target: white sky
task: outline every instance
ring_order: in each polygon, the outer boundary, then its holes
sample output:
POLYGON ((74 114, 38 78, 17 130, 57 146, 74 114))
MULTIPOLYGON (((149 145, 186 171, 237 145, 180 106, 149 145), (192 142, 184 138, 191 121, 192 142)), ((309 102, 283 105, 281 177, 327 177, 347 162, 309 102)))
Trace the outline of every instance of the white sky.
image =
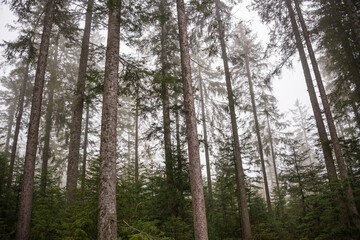
MULTIPOLYGON (((304 104, 310 106, 309 97, 307 91, 301 66, 297 57, 293 61, 294 69, 283 69, 283 72, 281 76, 274 80, 274 93, 279 102, 279 107, 282 112, 288 112, 289 109, 293 107, 296 99, 298 99, 304 104)), ((245 7, 249 4, 250 0, 244 0, 241 6, 234 7, 233 12, 236 21, 245 20, 252 28, 253 32, 256 32, 258 37, 265 43, 268 39, 267 32, 267 27, 262 24, 259 19, 256 12, 251 12, 245 7)), ((16 19, 5 4, 0 4, 0 42, 12 40, 16 38, 16 32, 10 32, 6 27, 7 24, 11 24, 16 19)), ((9 70, 0 67, 0 76, 5 75, 9 70)), ((4 58, 0 55, 0 62, 4 62, 4 58)))

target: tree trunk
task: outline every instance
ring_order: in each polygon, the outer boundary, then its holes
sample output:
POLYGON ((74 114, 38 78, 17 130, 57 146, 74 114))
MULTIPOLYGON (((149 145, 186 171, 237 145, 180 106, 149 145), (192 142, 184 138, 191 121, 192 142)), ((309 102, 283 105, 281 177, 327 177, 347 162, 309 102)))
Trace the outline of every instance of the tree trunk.
POLYGON ((82 116, 83 110, 84 98, 84 94, 86 82, 86 72, 88 60, 89 50, 89 46, 91 29, 92 17, 92 12, 94 0, 88 0, 84 32, 82 40, 82 46, 81 50, 77 82, 73 105, 72 119, 71 123, 70 138, 69 148, 68 165, 67 173, 66 194, 66 201, 68 206, 72 202, 77 185, 79 158, 81 135, 82 116))
POLYGON ((286 4, 288 9, 291 22, 296 41, 296 43, 299 53, 301 61, 306 82, 311 103, 314 114, 315 119, 322 148, 325 160, 328 176, 331 183, 337 180, 337 176, 336 171, 332 154, 324 123, 321 114, 321 112, 312 80, 304 49, 295 17, 295 14, 292 8, 290 0, 286 0, 286 4))
POLYGON ((117 237, 116 193, 116 165, 117 153, 116 149, 117 135, 117 112, 118 104, 117 100, 118 86, 119 52, 120 30, 120 6, 115 3, 109 6, 108 35, 106 56, 103 101, 101 131, 100 162, 99 202, 98 233, 98 240, 111 240, 117 237))
POLYGON ((20 130, 21 123, 23 112, 25 95, 27 84, 29 78, 30 62, 29 58, 26 62, 26 66, 24 76, 24 78, 21 86, 19 98, 18 107, 17 111, 15 128, 12 147, 10 159, 9 174, 7 185, 7 189, 10 189, 12 183, 13 173, 16 155, 18 138, 20 130))
POLYGON ((139 100, 138 87, 136 90, 136 99, 135 118, 135 170, 135 181, 136 189, 138 189, 139 179, 139 158, 138 154, 139 136, 139 123, 138 125, 139 117, 139 100))
POLYGON ((267 119, 268 131, 270 142, 270 146, 272 159, 273 163, 274 171, 275 178, 278 191, 279 199, 280 197, 280 189, 278 177, 277 170, 276 157, 274 147, 273 141, 271 128, 268 114, 266 114, 267 119))
POLYGON ((246 52, 245 61, 247 78, 248 78, 249 87, 253 112, 255 124, 256 134, 257 136, 260 159, 263 174, 263 178, 265 187, 266 200, 268 212, 272 215, 272 211, 270 195, 267 177, 265 165, 265 162, 263 154, 263 147, 260 133, 256 106, 254 93, 251 75, 249 64, 249 59, 247 54, 246 52))
POLYGON ((85 126, 84 135, 83 150, 82 163, 82 167, 81 188, 83 192, 85 188, 86 171, 87 159, 88 135, 89 129, 89 111, 89 104, 87 104, 86 109, 86 113, 85 126))
POLYGON ((7 132, 5 146, 5 152, 8 153, 10 142, 11 136, 14 120, 14 114, 16 110, 16 106, 15 104, 11 104, 9 107, 8 113, 9 117, 8 115, 7 132))
POLYGON ((244 171, 243 171, 239 139, 236 118, 235 108, 229 68, 225 42, 224 35, 224 30, 223 25, 221 19, 219 7, 219 1, 215 0, 216 16, 218 24, 219 35, 219 39, 221 47, 225 73, 226 83, 228 96, 231 121, 234 144, 235 161, 237 181, 237 185, 239 197, 241 208, 240 210, 241 214, 240 218, 241 218, 243 234, 243 239, 247 240, 251 239, 251 230, 249 213, 246 199, 245 178, 244 171))
POLYGON ((38 139, 39 121, 40 121, 41 111, 42 94, 44 85, 44 80, 49 44, 50 37, 54 15, 55 5, 55 0, 49 0, 46 5, 43 32, 39 50, 39 54, 32 100, 32 105, 31 109, 27 140, 25 159, 24 171, 19 208, 17 228, 16 231, 16 240, 22 240, 29 238, 30 229, 31 211, 33 191, 34 176, 35 162, 38 139))
POLYGON ((58 33, 55 40, 55 49, 53 59, 50 65, 50 79, 48 83, 48 100, 45 118, 45 126, 44 145, 42 155, 42 162, 41 179, 40 190, 43 195, 45 195, 46 189, 47 181, 48 161, 50 157, 50 144, 52 124, 52 120, 54 100, 54 93, 55 87, 57 80, 57 76, 58 56, 58 50, 59 40, 60 34, 58 33))
POLYGON ((183 83, 184 104, 186 123, 186 134, 188 142, 189 169, 190 173, 190 181, 192 197, 192 202, 194 225, 194 230, 195 240, 207 240, 208 238, 205 204, 203 189, 201 170, 199 148, 194 100, 191 75, 190 58, 188 42, 187 27, 184 0, 177 0, 178 23, 179 31, 179 38, 181 53, 181 63, 183 83))
POLYGON ((169 213, 173 213, 175 201, 173 192, 174 188, 173 165, 172 153, 171 146, 170 111, 169 102, 168 85, 165 78, 168 76, 169 65, 167 57, 167 45, 166 43, 168 35, 167 34, 167 14, 169 13, 167 7, 167 0, 161 0, 160 6, 161 22, 160 20, 161 30, 161 54, 160 58, 162 70, 162 76, 163 78, 161 84, 161 93, 163 116, 164 140, 165 155, 165 159, 166 175, 168 185, 169 199, 168 204, 169 204, 168 208, 169 213))
POLYGON ((303 185, 301 178, 301 176, 299 170, 299 165, 298 165, 296 152, 294 147, 292 148, 293 152, 294 160, 296 174, 299 186, 299 190, 300 192, 302 205, 303 211, 303 215, 304 215, 306 211, 305 210, 305 196, 304 192, 303 185))
POLYGON ((211 173, 211 169, 209 155, 209 149, 207 133, 206 119, 205 108, 204 98, 203 87, 203 80, 202 80, 200 68, 199 69, 199 81, 200 95, 201 101, 202 121, 203 127, 204 141, 205 155, 206 163, 207 179, 208 189, 208 193, 209 199, 212 199, 212 186, 211 173))
POLYGON ((340 174, 341 179, 345 185, 349 211, 353 217, 353 221, 357 228, 360 229, 360 219, 358 219, 358 211, 356 206, 354 200, 353 192, 348 177, 347 167, 346 167, 336 129, 330 107, 325 90, 320 72, 314 52, 312 46, 304 19, 301 10, 298 0, 294 0, 296 8, 302 29, 304 38, 306 43, 313 68, 316 80, 322 101, 325 113, 335 154, 340 174))

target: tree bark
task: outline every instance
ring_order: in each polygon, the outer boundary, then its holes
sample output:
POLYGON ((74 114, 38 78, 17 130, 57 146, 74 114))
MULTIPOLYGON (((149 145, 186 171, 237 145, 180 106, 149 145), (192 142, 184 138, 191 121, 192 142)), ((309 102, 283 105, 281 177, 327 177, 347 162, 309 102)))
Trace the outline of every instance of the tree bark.
POLYGON ((116 149, 117 135, 117 110, 118 104, 117 100, 118 86, 119 52, 120 30, 120 6, 116 5, 117 2, 109 6, 108 35, 106 56, 104 85, 102 114, 101 133, 100 158, 100 172, 99 195, 98 240, 111 240, 117 237, 116 193, 116 165, 117 153, 116 149))
POLYGON ((178 25, 179 29, 179 38, 181 53, 181 63, 183 83, 184 104, 186 124, 186 133, 188 144, 189 167, 190 173, 190 181, 192 197, 192 202, 194 225, 194 234, 196 240, 207 240, 208 238, 205 204, 203 189, 200 160, 199 147, 196 118, 192 85, 189 48, 188 43, 187 27, 184 0, 177 0, 178 25))
POLYGON ((71 123, 70 138, 69 148, 68 165, 67 173, 66 194, 66 201, 68 206, 71 203, 74 197, 74 192, 77 186, 79 158, 80 145, 81 137, 81 130, 83 109, 84 99, 84 94, 86 82, 86 71, 88 62, 89 48, 91 28, 92 18, 92 11, 94 3, 94 0, 88 0, 83 38, 82 39, 82 44, 77 81, 73 105, 72 119, 71 123))
POLYGON ((296 42, 300 57, 306 82, 311 103, 318 131, 319 137, 323 152, 328 175, 329 179, 331 183, 337 180, 337 176, 333 158, 326 131, 324 123, 321 114, 321 112, 312 80, 309 67, 307 62, 303 44, 302 43, 298 27, 295 18, 295 14, 291 5, 291 0, 286 0, 286 4, 288 9, 293 31, 295 36, 296 42))
POLYGON ((265 165, 265 162, 263 154, 263 147, 260 132, 257 114, 257 112, 254 93, 251 75, 249 64, 249 59, 247 54, 246 52, 245 58, 246 72, 248 80, 250 93, 253 112, 254 119, 255 123, 255 127, 258 143, 258 148, 263 175, 263 179, 264 181, 266 198, 267 208, 269 213, 272 214, 272 210, 270 194, 269 190, 267 177, 265 165))
POLYGON ((41 111, 42 94, 44 85, 44 79, 47 59, 48 53, 50 36, 51 32, 54 15, 55 5, 55 0, 49 0, 46 5, 43 32, 40 47, 34 87, 33 91, 32 104, 28 132, 26 149, 24 170, 18 216, 18 220, 16 232, 16 240, 23 240, 29 238, 30 229, 31 211, 33 191, 34 176, 35 162, 38 139, 38 134, 41 111))
POLYGON ((55 49, 53 59, 50 63, 50 79, 48 83, 48 100, 45 118, 45 126, 44 145, 42 155, 42 164, 41 177, 40 190, 43 195, 45 195, 46 189, 47 181, 48 161, 50 157, 50 144, 52 124, 52 120, 54 100, 54 94, 57 77, 58 55, 59 40, 60 34, 58 33, 55 40, 55 49))
POLYGON ((135 117, 135 170, 135 181, 136 189, 138 189, 139 179, 139 156, 138 152, 139 140, 139 123, 138 125, 139 117, 139 99, 138 88, 137 86, 136 93, 136 98, 135 117))
POLYGON ((203 89, 203 82, 200 69, 199 70, 199 80, 200 96, 202 116, 203 131, 204 137, 204 143, 205 153, 206 165, 207 179, 208 189, 208 193, 209 199, 212 199, 212 189, 211 170, 209 154, 209 149, 207 133, 206 119, 205 108, 204 98, 203 89))
POLYGON ((272 159, 273 163, 275 178, 278 191, 279 199, 280 197, 280 189, 278 177, 277 170, 276 157, 274 147, 272 133, 269 118, 268 114, 266 114, 267 119, 268 131, 270 142, 270 146, 272 159))
POLYGON ((294 0, 298 16, 300 22, 310 58, 318 87, 323 105, 327 121, 334 150, 341 179, 345 185, 349 211, 350 211, 354 223, 357 228, 360 229, 360 220, 358 217, 359 213, 355 204, 353 193, 348 177, 348 173, 343 156, 342 151, 334 122, 330 107, 325 90, 320 72, 314 52, 312 46, 307 28, 301 10, 298 0, 294 0))
POLYGON ((219 39, 220 43, 222 52, 222 57, 224 66, 226 83, 229 103, 229 107, 231 120, 232 130, 234 143, 235 163, 237 181, 237 185, 240 203, 241 209, 239 209, 241 213, 240 219, 241 218, 243 234, 243 239, 247 240, 251 239, 251 229, 249 213, 247 204, 245 184, 245 177, 242 165, 241 153, 236 118, 235 107, 232 87, 231 83, 229 67, 224 36, 224 29, 221 18, 220 14, 219 5, 219 0, 215 0, 216 17, 218 23, 219 39))
POLYGON ((14 114, 16 110, 16 105, 14 104, 9 105, 8 116, 9 114, 7 124, 8 125, 7 130, 6 140, 5 145, 5 152, 8 153, 10 142, 11 136, 14 120, 14 114))
POLYGON ((83 147, 82 166, 82 171, 81 184, 81 188, 83 192, 85 188, 86 171, 87 161, 87 153, 88 141, 89 123, 90 116, 89 104, 87 104, 86 109, 86 116, 85 123, 84 136, 83 147))
POLYGON ((161 71, 162 71, 161 93, 163 116, 164 140, 165 159, 166 175, 168 185, 168 189, 170 197, 168 203, 169 213, 172 213, 174 209, 174 195, 172 192, 174 188, 173 164, 171 144, 171 135, 170 122, 171 124, 170 115, 169 98, 168 89, 168 85, 165 78, 168 77, 168 73, 169 67, 167 56, 167 45, 166 43, 168 35, 167 30, 167 14, 169 13, 167 7, 167 0, 161 0, 160 7, 161 21, 160 19, 161 31, 161 54, 160 59, 162 67, 161 71))
POLYGON ((24 105, 25 95, 27 84, 29 78, 30 62, 29 58, 26 62, 26 66, 23 80, 20 91, 19 98, 17 113, 16 118, 15 128, 12 146, 10 158, 9 172, 9 176, 7 182, 7 189, 10 189, 12 183, 14 166, 15 162, 17 146, 18 138, 20 130, 21 123, 23 112, 24 105))

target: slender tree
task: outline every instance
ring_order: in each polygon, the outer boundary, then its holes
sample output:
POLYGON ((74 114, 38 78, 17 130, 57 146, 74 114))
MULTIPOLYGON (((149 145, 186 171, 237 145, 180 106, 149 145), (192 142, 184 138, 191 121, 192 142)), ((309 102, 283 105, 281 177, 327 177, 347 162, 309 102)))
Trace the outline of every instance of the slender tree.
POLYGON ((305 40, 312 65, 317 84, 324 109, 325 115, 326 117, 335 155, 337 162, 341 179, 343 180, 346 185, 346 195, 348 199, 348 206, 349 210, 353 217, 353 221, 356 227, 360 229, 360 219, 358 219, 358 211, 356 206, 354 200, 353 192, 351 186, 348 182, 348 172, 344 160, 339 140, 328 100, 316 58, 313 49, 310 39, 308 31, 302 13, 298 0, 294 0, 297 13, 305 40))
POLYGON ((257 138, 258 144, 258 148, 260 159, 263 176, 264 184, 265 188, 266 200, 268 212, 271 214, 272 212, 271 202, 266 171, 263 150, 263 146, 261 137, 260 132, 258 119, 257 115, 257 111, 254 92, 251 74, 250 70, 248 53, 246 51, 245 55, 245 59, 246 75, 247 75, 250 92, 251 101, 253 112, 254 119, 255 123, 255 127, 257 138))
POLYGON ((88 0, 87 5, 85 24, 84 32, 82 40, 82 45, 81 49, 78 76, 75 93, 73 105, 73 109, 71 125, 70 136, 69 150, 68 163, 67 175, 66 192, 66 200, 69 204, 71 202, 74 196, 74 191, 77 185, 79 156, 80 144, 81 133, 82 117, 84 101, 84 96, 86 76, 86 71, 88 63, 89 49, 90 38, 92 19, 92 11, 94 3, 94 0, 88 0))
POLYGON ((85 188, 86 169, 87 165, 87 155, 88 141, 89 125, 90 117, 90 113, 89 104, 87 104, 86 107, 86 112, 85 125, 84 134, 83 147, 82 166, 81 186, 81 189, 84 190, 85 188))
POLYGON ((103 102, 101 126, 100 165, 99 201, 98 228, 98 240, 111 240, 117 237, 116 194, 116 163, 117 153, 116 149, 117 135, 116 127, 117 125, 117 112, 118 104, 117 100, 118 88, 119 51, 120 33, 120 17, 121 1, 108 1, 109 11, 107 48, 106 53, 105 73, 103 97, 103 102))
POLYGON ((202 178, 200 160, 199 147, 196 118, 192 85, 190 61, 186 17, 184 0, 177 0, 178 25, 179 29, 179 38, 181 54, 181 64, 183 83, 184 106, 185 110, 186 128, 186 133, 188 144, 188 150, 190 174, 190 181, 192 197, 192 202, 194 225, 194 234, 196 240, 207 240, 208 236, 205 205, 203 190, 202 178))
POLYGON ((45 72, 51 32, 55 9, 55 0, 49 0, 46 4, 44 21, 44 25, 41 42, 39 50, 39 54, 35 78, 35 81, 32 100, 32 104, 30 116, 25 157, 24 173, 21 191, 21 195, 19 207, 18 222, 16 232, 16 239, 19 240, 29 239, 30 228, 31 212, 33 190, 34 176, 36 152, 37 148, 38 138, 39 124, 41 112, 42 92, 43 92, 45 72))
POLYGON ((54 53, 52 61, 50 61, 50 79, 47 86, 48 88, 48 93, 47 106, 45 118, 45 125, 44 144, 42 154, 42 163, 41 178, 41 182, 40 186, 42 195, 45 195, 47 182, 48 162, 51 154, 50 147, 51 132, 53 120, 52 118, 53 114, 54 104, 54 98, 55 86, 58 80, 57 77, 58 59, 58 55, 59 43, 60 33, 57 33, 55 38, 54 53))
POLYGON ((245 182, 245 177, 242 165, 241 153, 238 132, 236 117, 234 99, 228 62, 225 40, 223 23, 222 22, 220 12, 220 4, 219 0, 215 0, 216 17, 218 25, 219 39, 221 47, 223 63, 224 64, 225 76, 228 97, 231 120, 232 130, 234 145, 235 162, 236 170, 237 183, 240 205, 241 218, 243 234, 243 238, 246 240, 251 239, 251 230, 249 214, 247 203, 246 195, 245 182))
POLYGON ((206 119, 204 96, 203 85, 203 80, 201 75, 200 66, 199 67, 199 82, 200 96, 201 108, 202 120, 204 139, 205 157, 206 163, 207 181, 208 189, 208 193, 209 199, 212 199, 212 189, 211 170, 209 154, 209 148, 207 132, 206 119))
POLYGON ((16 155, 18 139, 19 135, 22 117, 23 113, 25 96, 26 88, 28 82, 29 76, 30 66, 31 62, 30 59, 26 59, 26 65, 25 69, 24 76, 20 90, 18 106, 17 105, 17 110, 15 128, 14 134, 11 151, 9 169, 9 173, 7 181, 7 188, 8 190, 11 186, 13 179, 13 174, 16 155))

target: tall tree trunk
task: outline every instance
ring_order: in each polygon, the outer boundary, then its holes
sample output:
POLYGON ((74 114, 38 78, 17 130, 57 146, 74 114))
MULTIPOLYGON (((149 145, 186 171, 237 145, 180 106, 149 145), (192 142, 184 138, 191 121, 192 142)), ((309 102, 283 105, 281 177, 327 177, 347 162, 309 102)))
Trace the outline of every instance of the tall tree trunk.
POLYGON ((14 134, 12 146, 10 159, 9 174, 7 185, 7 190, 11 187, 13 177, 13 173, 16 155, 18 138, 20 130, 21 123, 23 112, 25 95, 27 83, 29 78, 30 61, 28 58, 26 61, 26 66, 23 80, 20 91, 18 106, 16 118, 16 121, 14 134))
POLYGON ((88 139, 89 125, 90 113, 89 104, 87 104, 86 107, 86 114, 85 123, 84 136, 83 147, 82 166, 82 171, 81 184, 81 188, 83 192, 85 188, 86 171, 87 161, 87 155, 88 139))
POLYGON ((169 196, 168 207, 168 212, 173 214, 175 201, 173 192, 174 188, 173 164, 171 144, 170 114, 169 99, 168 89, 168 85, 165 78, 168 77, 169 65, 167 57, 167 45, 166 43, 168 35, 167 30, 167 24, 169 11, 167 8, 167 0, 161 0, 160 5, 160 10, 161 18, 160 22, 161 28, 161 54, 160 58, 162 70, 162 76, 163 78, 161 84, 161 93, 163 116, 164 139, 165 157, 165 161, 166 175, 168 187, 169 196))
POLYGON ((272 210, 271 203, 270 194, 268 184, 267 175, 266 173, 265 162, 263 154, 263 147, 260 132, 257 114, 257 110, 256 106, 254 93, 253 86, 250 69, 249 64, 249 59, 247 54, 246 52, 245 58, 246 72, 248 80, 250 93, 253 112, 254 117, 256 134, 257 136, 260 159, 262 169, 263 177, 265 188, 266 199, 267 207, 269 213, 272 214, 272 210))
POLYGON ((357 45, 360 46, 360 22, 357 11, 356 7, 353 2, 352 0, 344 0, 344 4, 345 4, 347 10, 348 16, 352 25, 353 30, 357 40, 357 45))
POLYGON ((272 133, 270 124, 268 112, 266 115, 267 119, 268 131, 270 141, 270 145, 272 160, 273 162, 274 172, 276 183, 277 188, 279 197, 280 199, 280 189, 278 177, 277 171, 276 156, 274 148, 272 133))
POLYGON ((50 79, 48 83, 48 100, 45 118, 45 126, 44 145, 42 155, 42 162, 41 179, 40 190, 43 195, 45 195, 46 189, 47 181, 48 161, 50 157, 50 144, 52 124, 52 120, 54 100, 54 95, 55 87, 57 80, 58 53, 59 41, 60 34, 58 33, 55 40, 55 49, 53 59, 50 63, 50 79))
POLYGON ((118 86, 119 52, 120 30, 120 9, 119 2, 115 1, 114 2, 110 1, 109 5, 108 35, 106 56, 103 100, 101 134, 100 157, 100 171, 99 194, 98 237, 99 240, 111 240, 117 237, 116 193, 116 165, 117 153, 116 149, 117 135, 117 112, 118 104, 117 100, 118 86))
POLYGON ((209 149, 207 133, 206 119, 205 106, 204 100, 203 85, 203 80, 202 80, 200 68, 199 69, 199 83, 201 103, 202 119, 203 128, 204 140, 205 155, 206 163, 207 180, 208 188, 208 193, 209 199, 212 199, 212 189, 211 170, 209 154, 209 149))
POLYGON ((292 151, 293 149, 293 153, 295 168, 296 174, 299 186, 299 190, 300 192, 302 205, 303 211, 303 215, 304 215, 306 211, 305 210, 305 196, 304 192, 303 185, 301 178, 301 176, 299 170, 299 165, 297 161, 297 156, 295 148, 293 146, 292 151))
POLYGON ((137 86, 136 93, 136 98, 135 117, 135 179, 136 189, 138 189, 139 179, 139 156, 138 152, 139 140, 139 123, 138 125, 139 117, 139 99, 138 88, 137 86))
POLYGON ((9 106, 8 115, 7 128, 7 132, 5 146, 5 152, 8 153, 9 149, 10 142, 11 136, 14 120, 14 116, 16 109, 16 104, 12 104, 9 106))
POLYGON ((207 240, 208 236, 205 205, 203 190, 202 178, 200 161, 199 146, 197 131, 197 127, 192 84, 191 73, 189 48, 188 43, 187 27, 184 0, 177 0, 178 25, 179 29, 179 38, 181 53, 181 62, 183 85, 184 104, 186 124, 186 133, 188 144, 189 167, 190 175, 190 181, 192 197, 192 202, 194 225, 194 234, 196 240, 207 240))
POLYGON ((324 123, 321 114, 321 112, 312 80, 309 67, 307 62, 303 44, 302 43, 298 27, 296 21, 294 12, 292 8, 290 0, 286 0, 286 4, 288 9, 293 31, 295 36, 296 42, 300 57, 307 86, 310 99, 318 131, 319 137, 321 144, 325 160, 325 162, 329 179, 331 182, 336 181, 337 177, 336 171, 332 154, 324 123))
POLYGON ((92 12, 94 0, 88 0, 84 32, 82 40, 82 45, 78 72, 78 76, 76 88, 73 105, 72 120, 71 124, 70 137, 69 149, 68 164, 67 174, 66 193, 66 201, 69 206, 74 197, 74 192, 77 186, 79 156, 81 135, 82 116, 83 110, 84 98, 84 94, 86 82, 86 72, 88 60, 89 50, 89 46, 91 29, 92 17, 92 12))
POLYGON ((304 19, 301 10, 298 0, 294 0, 296 8, 300 22, 310 58, 318 87, 323 105, 325 113, 335 154, 340 174, 342 180, 345 185, 346 190, 346 194, 348 201, 348 207, 350 212, 352 216, 353 221, 357 228, 360 229, 360 220, 358 217, 358 212, 357 208, 355 204, 353 193, 348 177, 347 167, 346 167, 341 148, 333 118, 330 107, 325 90, 320 72, 314 52, 312 46, 304 19))
POLYGON ((245 181, 245 177, 242 165, 240 146, 236 117, 234 100, 232 87, 231 83, 229 67, 224 36, 224 29, 223 24, 221 18, 219 7, 219 0, 215 0, 216 18, 218 23, 219 39, 221 47, 222 53, 222 57, 224 66, 226 83, 228 96, 230 113, 232 129, 234 144, 235 162, 236 169, 237 185, 240 203, 241 209, 238 210, 241 212, 241 218, 243 234, 243 239, 247 240, 251 239, 251 230, 249 213, 247 203, 246 196, 245 181))
POLYGON ((55 5, 55 0, 49 0, 46 5, 43 32, 39 50, 39 54, 32 100, 32 105, 31 109, 27 140, 25 159, 24 171, 19 208, 17 228, 16 231, 16 239, 21 240, 28 239, 30 231, 31 209, 32 204, 33 190, 34 176, 35 162, 38 139, 39 121, 40 121, 41 111, 42 94, 44 85, 44 80, 49 44, 50 37, 54 15, 55 5))

